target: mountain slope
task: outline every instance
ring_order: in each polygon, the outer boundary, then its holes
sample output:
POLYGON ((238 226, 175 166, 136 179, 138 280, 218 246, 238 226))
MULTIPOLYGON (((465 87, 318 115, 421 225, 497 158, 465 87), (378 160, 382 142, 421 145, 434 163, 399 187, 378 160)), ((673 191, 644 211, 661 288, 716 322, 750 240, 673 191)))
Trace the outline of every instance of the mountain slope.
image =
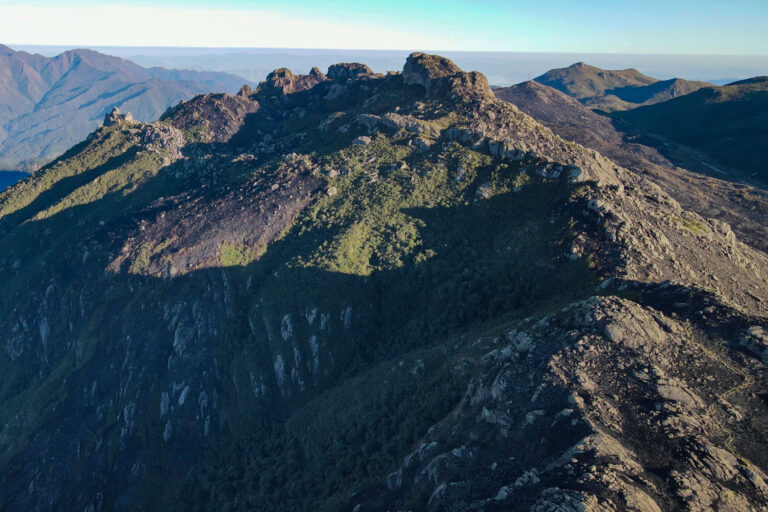
POLYGON ((34 176, 0 194, 0 274, 6 287, 0 301, 0 371, 0 496, 4 510, 559 510, 697 510, 711 505, 756 511, 768 505, 764 450, 768 257, 738 241, 726 223, 685 211, 658 186, 595 152, 563 139, 492 94, 486 79, 437 56, 412 54, 399 74, 377 75, 361 64, 342 64, 304 76, 278 69, 255 91, 201 96, 170 109, 155 123, 138 123, 114 111, 88 139, 34 176))
POLYGON ((62 153, 66 149, 83 138, 96 127, 107 112, 114 106, 130 110, 138 119, 148 121, 156 119, 168 106, 201 93, 216 90, 235 91, 245 82, 240 78, 222 73, 168 70, 160 68, 145 69, 129 61, 87 50, 71 50, 52 58, 15 51, 0 44, 0 169, 32 170, 62 153))
POLYGON ((510 87, 494 89, 494 95, 513 104, 554 131, 557 135, 597 151, 623 166, 643 173, 663 188, 686 208, 706 217, 718 218, 729 223, 744 242, 764 251, 768 251, 768 192, 719 179, 720 175, 695 160, 677 158, 674 164, 653 147, 640 143, 647 142, 647 138, 632 136, 618 130, 613 119, 596 113, 573 98, 552 88, 532 81, 510 87), (697 172, 690 172, 680 167, 685 167, 697 172))
POLYGON ((664 152, 665 143, 681 144, 700 153, 699 158, 717 171, 717 166, 722 165, 738 173, 740 177, 750 183, 756 182, 764 186, 768 181, 768 172, 765 165, 765 145, 768 140, 768 77, 757 77, 752 79, 720 87, 703 88, 691 94, 665 102, 615 114, 617 118, 633 129, 646 134, 652 134, 662 138, 658 142, 664 152))
POLYGON ((634 108, 638 106, 659 103, 675 97, 681 96, 713 84, 686 80, 678 78, 661 81, 645 75, 634 69, 620 70, 605 70, 580 62, 565 68, 551 70, 533 80, 539 83, 549 86, 577 99, 592 108, 609 112, 634 108))

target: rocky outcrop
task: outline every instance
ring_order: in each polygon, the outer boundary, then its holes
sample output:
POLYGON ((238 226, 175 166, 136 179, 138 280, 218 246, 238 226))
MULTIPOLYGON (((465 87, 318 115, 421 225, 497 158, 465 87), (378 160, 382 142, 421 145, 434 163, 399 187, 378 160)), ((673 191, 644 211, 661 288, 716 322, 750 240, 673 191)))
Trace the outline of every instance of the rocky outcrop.
POLYGON ((191 142, 224 142, 228 141, 243 128, 247 116, 258 111, 260 107, 259 103, 243 95, 232 96, 228 94, 209 94, 196 97, 188 102, 184 102, 166 111, 160 120, 170 120, 173 126, 181 130, 187 135, 191 142))
MULTIPOLYGON (((759 468, 765 455, 744 437, 766 428, 763 418, 747 418, 739 411, 766 406, 744 390, 754 382, 746 374, 749 364, 727 348, 734 338, 710 338, 716 328, 713 322, 690 332, 684 322, 632 301, 607 298, 593 298, 509 333, 505 338, 481 339, 475 342, 491 349, 484 357, 483 376, 469 384, 460 408, 434 426, 389 478, 384 495, 360 497, 359 511, 380 509, 383 503, 395 508, 420 499, 426 510, 633 510, 638 511, 727 509, 732 510, 762 510, 768 502, 768 479, 759 468)), ((677 291, 646 290, 673 302, 677 291)))
POLYGON ((310 89, 319 83, 329 79, 317 67, 313 67, 308 75, 294 75, 288 68, 282 68, 272 71, 267 77, 265 81, 259 84, 256 94, 267 96, 292 94, 310 89))
POLYGON ((110 112, 106 115, 103 122, 103 126, 108 127, 116 125, 122 123, 133 123, 134 121, 133 117, 130 112, 126 112, 126 113, 122 115, 118 107, 114 106, 110 112))
POLYGON ((339 63, 330 66, 327 73, 329 79, 342 81, 371 75, 375 74, 367 65, 359 63, 339 63))
POLYGON ((410 55, 406 61, 402 73, 403 82, 407 85, 418 85, 423 86, 429 96, 440 80, 461 73, 461 69, 450 60, 442 57, 416 52, 410 55))
POLYGON ((239 89, 239 90, 237 94, 238 97, 245 97, 247 98, 253 95, 255 91, 253 89, 250 85, 246 84, 239 89))

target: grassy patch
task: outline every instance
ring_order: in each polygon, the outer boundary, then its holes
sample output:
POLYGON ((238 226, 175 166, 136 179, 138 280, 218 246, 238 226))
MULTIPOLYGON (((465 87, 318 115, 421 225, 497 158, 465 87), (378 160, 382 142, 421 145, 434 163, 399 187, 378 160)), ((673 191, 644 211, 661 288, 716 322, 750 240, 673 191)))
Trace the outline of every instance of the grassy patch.
POLYGON ((136 274, 141 274, 145 272, 149 266, 150 261, 153 256, 161 252, 169 246, 174 241, 175 237, 174 237, 155 244, 148 242, 143 243, 139 248, 131 266, 130 271, 136 274))
POLYGON ((694 220, 680 217, 676 217, 675 219, 679 224, 692 233, 697 236, 705 231, 705 227, 700 223, 694 220))
POLYGON ((256 257, 253 251, 246 246, 226 241, 221 245, 221 258, 220 256, 221 265, 225 267, 240 266, 244 266, 252 262, 256 257))

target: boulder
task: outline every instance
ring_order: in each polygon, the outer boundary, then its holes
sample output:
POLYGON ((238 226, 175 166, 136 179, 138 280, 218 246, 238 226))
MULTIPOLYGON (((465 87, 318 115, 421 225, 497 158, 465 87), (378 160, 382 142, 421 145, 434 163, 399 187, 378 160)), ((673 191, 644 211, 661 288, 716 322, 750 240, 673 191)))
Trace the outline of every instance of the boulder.
POLYGON ((461 69, 448 58, 416 52, 410 55, 407 59, 402 72, 403 82, 407 85, 420 85, 424 87, 428 96, 432 91, 437 81, 443 78, 452 76, 461 73, 461 69))
POLYGON ((579 183, 587 180, 588 179, 586 174, 580 167, 576 166, 570 166, 568 174, 568 181, 572 183, 579 183))
POLYGON ((371 114, 360 114, 355 118, 355 122, 360 125, 367 129, 369 133, 374 133, 377 129, 377 125, 381 124, 382 120, 379 116, 371 114))
POLYGON ((341 97, 345 95, 348 90, 347 86, 337 83, 333 83, 328 89, 328 91, 324 98, 326 100, 333 100, 341 97))
POLYGON ((239 89, 239 90, 236 96, 240 97, 244 97, 247 98, 254 94, 254 90, 253 89, 250 85, 246 84, 239 89))
POLYGON ((410 144, 414 147, 420 152, 424 152, 428 151, 433 144, 433 142, 427 139, 421 137, 417 137, 411 141, 410 140, 410 144))
POLYGON ((754 355, 758 357, 764 364, 768 364, 768 330, 759 325, 755 325, 748 328, 739 338, 739 344, 754 355))
POLYGON ((374 74, 372 70, 366 65, 359 63, 339 63, 330 66, 327 73, 328 78, 335 80, 345 80, 374 74))
POLYGON ((405 116, 395 113, 386 113, 380 120, 381 124, 387 128, 398 130, 397 129, 403 128, 410 132, 419 133, 421 130, 421 126, 417 119, 416 119, 411 116, 405 116))
POLYGON ((365 146, 370 144, 371 142, 371 138, 367 136, 361 136, 354 139, 351 144, 354 145, 358 145, 365 146))

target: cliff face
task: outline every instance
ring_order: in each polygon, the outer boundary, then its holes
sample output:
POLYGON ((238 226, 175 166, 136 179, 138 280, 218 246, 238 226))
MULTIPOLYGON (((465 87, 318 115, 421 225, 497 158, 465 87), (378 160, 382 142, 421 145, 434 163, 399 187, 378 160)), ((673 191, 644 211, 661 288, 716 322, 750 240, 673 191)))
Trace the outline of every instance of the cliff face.
POLYGON ((42 171, 0 195, 0 277, 5 286, 0 305, 0 370, 0 496, 5 510, 209 509, 214 510, 663 510, 711 507, 758 510, 768 504, 765 476, 767 310, 766 255, 738 241, 728 224, 686 211, 657 185, 593 151, 561 139, 510 104, 494 98, 485 79, 435 55, 413 54, 401 74, 377 75, 361 64, 342 64, 304 76, 278 69, 256 91, 200 96, 169 110, 155 123, 140 123, 113 112, 104 126, 42 171))

